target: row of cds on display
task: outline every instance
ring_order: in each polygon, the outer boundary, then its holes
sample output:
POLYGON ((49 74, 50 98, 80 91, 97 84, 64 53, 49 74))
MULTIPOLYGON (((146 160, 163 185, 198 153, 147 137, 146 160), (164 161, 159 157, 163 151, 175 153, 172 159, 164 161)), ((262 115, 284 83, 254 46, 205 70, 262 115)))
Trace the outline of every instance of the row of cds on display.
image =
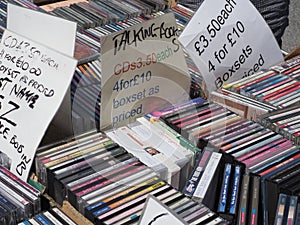
POLYGON ((72 114, 72 121, 74 132, 79 133, 83 133, 83 131, 94 130, 98 130, 100 122, 100 114, 101 92, 101 63, 99 59, 98 59, 77 66, 71 84, 71 92, 72 114))
POLYGON ((95 50, 99 51, 101 50, 100 41, 101 37, 133 26, 142 23, 151 19, 154 17, 159 16, 166 13, 174 13, 179 29, 183 29, 191 18, 193 16, 194 12, 181 5, 177 5, 177 6, 170 9, 167 9, 163 11, 156 11, 149 14, 142 14, 132 18, 115 22, 116 23, 109 23, 102 26, 91 27, 83 30, 79 31, 77 36, 79 42, 95 50))
POLYGON ((277 205, 275 223, 273 224, 299 224, 300 222, 300 216, 299 218, 300 212, 300 204, 296 202, 298 202, 298 196, 287 194, 281 193, 278 200, 277 205))
POLYGON ((268 127, 276 132, 281 134, 288 139, 293 141, 294 142, 299 146, 300 146, 300 110, 299 103, 295 105, 284 109, 278 110, 277 111, 265 114, 260 117, 259 117, 258 121, 265 126, 268 127))
POLYGON ((199 201, 203 203, 233 224, 262 224, 259 212, 260 212, 260 200, 259 196, 260 190, 260 178, 252 174, 246 173, 244 165, 238 162, 228 158, 220 153, 218 153, 216 148, 206 147, 198 158, 195 167, 182 192, 186 195, 199 202, 199 201))
MULTIPOLYGON (((207 102, 202 99, 196 99, 185 104, 161 111, 152 113, 156 118, 151 118, 154 122, 150 123, 144 118, 138 119, 138 124, 134 123, 116 130, 107 131, 107 135, 120 142, 120 146, 103 134, 97 134, 71 141, 66 144, 41 151, 37 155, 36 167, 40 179, 46 184, 49 193, 59 203, 66 199, 78 210, 95 223, 100 224, 121 224, 129 221, 136 223, 140 214, 132 213, 137 210, 141 211, 142 206, 136 202, 144 202, 147 193, 152 193, 161 200, 160 195, 155 192, 164 193, 164 188, 169 189, 172 182, 180 179, 186 165, 181 163, 179 179, 174 175, 171 165, 153 163, 152 169, 142 162, 151 162, 150 156, 158 160, 165 160, 170 161, 180 154, 176 151, 183 139, 166 125, 179 119, 178 125, 189 121, 203 121, 207 126, 199 125, 199 132, 206 137, 212 137, 213 142, 212 147, 204 147, 203 151, 193 149, 194 159, 193 170, 182 192, 175 191, 187 201, 192 201, 195 205, 189 210, 183 210, 182 214, 193 211, 193 215, 203 215, 195 221, 202 221, 207 215, 194 210, 199 207, 204 210, 202 204, 209 205, 209 213, 215 212, 237 224, 252 224, 262 224, 264 219, 266 224, 271 224, 281 216, 274 203, 282 198, 277 193, 299 194, 299 150, 292 142, 273 132, 253 122, 234 115, 232 120, 226 117, 234 114, 227 110, 225 115, 219 110, 223 109, 216 104, 207 102), (236 149, 239 154, 238 145, 242 148, 243 154, 239 157, 227 157, 233 154, 224 154, 228 149, 236 149), (167 143, 177 143, 177 147, 169 152, 163 152, 163 148, 170 149, 164 142, 167 134, 170 138, 167 143), (211 112, 218 112, 221 116, 215 120, 211 120, 211 112), (143 143, 138 146, 132 145, 133 141, 143 143), (167 123, 156 121, 158 116, 167 123), (182 193, 195 199, 186 198, 182 193), (162 140, 157 140, 157 136, 161 136, 162 140), (267 220, 263 214, 268 213, 267 220), (165 158, 159 153, 165 153, 165 158), (141 149, 144 154, 137 152, 141 149), (203 120, 206 115, 208 120, 203 120), (125 149, 131 150, 131 154, 125 149), (194 188, 194 194, 190 194, 194 188), (138 141, 131 137, 136 137, 138 141)), ((296 224, 296 207, 290 216, 290 224, 296 224)), ((174 160, 178 166, 180 161, 174 160)))
POLYGON ((151 14, 152 12, 164 10, 165 6, 164 2, 159 0, 145 0, 141 1, 133 0, 91 0, 93 1, 81 2, 72 4, 67 7, 58 7, 48 13, 55 15, 62 18, 76 22, 79 30, 87 29, 93 27, 101 26, 119 21, 126 20, 134 18, 143 14, 151 14))
POLYGON ((79 31, 77 34, 77 42, 87 47, 100 52, 101 50, 101 46, 100 41, 102 36, 110 34, 133 26, 147 21, 153 18, 153 17, 161 15, 169 12, 174 14, 179 28, 183 29, 185 25, 186 25, 193 14, 194 13, 183 6, 179 5, 174 8, 163 11, 154 12, 150 14, 142 14, 130 19, 120 21, 113 23, 106 24, 102 26, 93 27, 79 31))
POLYGON ((238 94, 258 101, 269 105, 275 107, 279 109, 294 105, 300 101, 300 65, 299 61, 300 57, 298 56, 283 63, 276 65, 265 71, 260 72, 253 75, 249 77, 243 79, 223 86, 224 89, 229 90, 238 94))
MULTIPOLYGON (((122 147, 113 141, 103 133, 96 133, 94 134, 84 135, 65 144, 54 146, 50 148, 41 150, 37 153, 36 160, 37 175, 42 182, 46 185, 48 194, 54 198, 60 204, 65 200, 69 201, 74 208, 95 224, 137 224, 142 212, 147 196, 150 194, 158 198, 161 202, 165 204, 187 222, 190 224, 226 224, 226 221, 213 212, 206 206, 198 202, 192 200, 176 189, 164 179, 169 168, 160 163, 153 164, 151 168, 142 162, 146 160, 151 161, 151 157, 156 158, 150 151, 143 150, 146 156, 138 158, 128 152, 127 149, 132 150, 130 147, 122 147)), ((159 161, 153 158, 152 162, 159 161)))
MULTIPOLYGON (((281 135, 255 122, 245 119, 220 105, 213 102, 202 102, 195 99, 187 103, 147 115, 155 123, 151 126, 163 127, 167 126, 175 131, 184 138, 190 141, 201 149, 207 146, 212 148, 226 156, 225 161, 233 165, 237 162, 245 166, 245 174, 252 174, 258 177, 261 184, 259 188, 260 192, 259 205, 263 207, 257 211, 257 220, 256 224, 273 224, 275 217, 276 208, 273 203, 278 200, 278 193, 288 193, 299 196, 300 190, 299 182, 300 176, 298 172, 300 151, 293 141, 287 139, 281 135)), ((201 176, 206 177, 211 176, 212 180, 214 176, 221 177, 226 175, 226 167, 220 158, 216 165, 223 165, 221 170, 211 175, 212 167, 203 169, 203 164, 209 165, 206 155, 202 155, 206 160, 196 168, 203 170, 199 176, 199 170, 195 170, 189 180, 189 182, 199 178, 199 182, 194 182, 192 190, 190 183, 183 189, 183 193, 187 193, 194 198, 203 200, 208 199, 215 204, 209 206, 215 212, 220 211, 220 200, 214 196, 220 197, 223 192, 219 189, 220 195, 215 195, 216 191, 212 191, 213 195, 209 195, 208 189, 204 192, 201 188, 206 182, 201 181, 201 176), (206 170, 210 171, 209 174, 205 175, 206 170), (202 192, 196 192, 199 187, 202 192)), ((237 220, 239 214, 230 212, 230 208, 225 207, 227 214, 233 216, 233 220, 237 220)), ((219 187, 223 186, 221 180, 227 179, 218 179, 217 184, 212 186, 219 187)), ((239 188, 243 179, 239 179, 239 188)), ((242 221, 237 221, 238 225, 242 221)), ((237 188, 235 189, 241 191, 241 189, 237 188)), ((203 202, 207 204, 210 202, 203 202)))
MULTIPOLYGON (((300 102, 300 70, 299 55, 284 62, 274 66, 266 70, 257 73, 251 76, 225 85, 220 89, 214 91, 210 94, 210 98, 212 101, 217 102, 246 118, 263 123, 262 120, 266 117, 265 114, 273 112, 275 115, 277 110, 288 108, 292 108, 300 102)), ((286 132, 282 129, 280 132, 299 144, 299 140, 296 141, 297 137, 293 137, 293 132, 286 132)), ((295 126, 299 121, 296 116, 293 121, 292 131, 295 127, 295 133, 297 133, 297 128, 295 126)), ((272 125, 271 124, 265 126, 269 127, 279 133, 280 128, 276 128, 272 125)))
POLYGON ((37 214, 41 212, 41 193, 30 185, 17 177, 4 167, 0 165, 0 223, 4 225, 14 225, 18 222, 28 219, 37 214))
POLYGON ((49 208, 51 209, 39 213, 30 218, 19 223, 17 224, 20 225, 37 225, 41 224, 54 225, 77 225, 73 220, 60 209, 57 207, 56 207, 49 208))

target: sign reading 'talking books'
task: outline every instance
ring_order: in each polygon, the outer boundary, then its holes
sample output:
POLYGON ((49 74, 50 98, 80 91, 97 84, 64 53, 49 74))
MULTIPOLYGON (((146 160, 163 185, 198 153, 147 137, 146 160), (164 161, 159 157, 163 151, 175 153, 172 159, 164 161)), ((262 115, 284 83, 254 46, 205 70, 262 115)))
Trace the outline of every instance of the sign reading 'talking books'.
POLYGON ((102 78, 100 128, 104 130, 125 125, 148 112, 151 112, 163 106, 168 106, 184 102, 189 99, 189 92, 190 80, 188 70, 182 50, 177 39, 179 31, 173 14, 165 14, 165 15, 105 36, 101 38, 101 44, 102 78))

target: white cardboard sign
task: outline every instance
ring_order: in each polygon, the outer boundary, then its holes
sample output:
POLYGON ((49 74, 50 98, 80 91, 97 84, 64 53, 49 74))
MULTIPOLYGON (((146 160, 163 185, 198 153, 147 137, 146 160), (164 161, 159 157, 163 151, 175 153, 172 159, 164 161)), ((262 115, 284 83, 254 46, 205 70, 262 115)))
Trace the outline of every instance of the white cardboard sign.
POLYGON ((209 92, 221 87, 223 84, 249 76, 262 69, 268 68, 277 63, 283 61, 283 56, 274 36, 267 24, 259 13, 249 0, 216 0, 212 1, 204 1, 180 36, 179 40, 189 53, 203 76, 207 85, 209 92))
POLYGON ((145 113, 154 111, 160 107, 178 104, 187 101, 189 97, 190 78, 184 56, 178 40, 179 31, 173 14, 165 14, 165 15, 105 36, 101 37, 101 44, 102 78, 100 128, 106 130, 115 127, 121 127, 135 120, 135 118, 143 116, 145 113))
POLYGON ((145 206, 144 207, 142 215, 140 218, 138 225, 160 225, 164 224, 181 225, 186 225, 189 223, 187 223, 182 219, 177 216, 174 212, 162 203, 155 197, 151 195, 148 195, 145 206))
POLYGON ((7 29, 30 39, 36 42, 60 52, 73 57, 75 46, 76 29, 77 23, 67 20, 51 15, 12 4, 8 4, 7 13, 7 29))
MULTIPOLYGON (((72 57, 74 54, 77 23, 48 14, 15 5, 9 3, 7 9, 7 29, 15 33, 19 34, 45 46, 72 57)), ((73 129, 71 117, 71 103, 70 94, 68 89, 59 110, 54 117, 52 121, 59 129, 60 134, 69 135, 73 134, 73 129)))
POLYGON ((2 162, 12 172, 23 180, 27 179, 32 164, 34 159, 35 152, 48 126, 62 101, 71 81, 75 68, 77 64, 77 60, 36 43, 26 38, 5 29, 0 45, 0 141, 2 162))

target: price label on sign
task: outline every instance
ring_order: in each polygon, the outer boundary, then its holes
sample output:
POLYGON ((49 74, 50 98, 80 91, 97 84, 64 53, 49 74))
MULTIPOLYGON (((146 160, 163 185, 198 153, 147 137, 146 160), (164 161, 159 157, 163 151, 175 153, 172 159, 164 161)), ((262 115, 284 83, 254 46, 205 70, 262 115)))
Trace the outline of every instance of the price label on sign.
POLYGON ((160 107, 167 106, 184 102, 189 98, 190 77, 183 53, 178 41, 178 30, 175 19, 173 14, 166 14, 159 17, 101 38, 101 44, 102 54, 101 58, 102 64, 102 79, 101 102, 100 129, 104 130, 125 125, 148 112, 152 112, 160 107))
POLYGON ((71 81, 77 62, 72 58, 49 49, 28 39, 7 30, 6 30, 2 37, 0 45, 0 143, 1 149, 0 151, 1 163, 17 176, 24 180, 28 177, 36 150, 45 132, 47 127, 57 110, 62 100, 71 81))
POLYGON ((284 60, 280 49, 270 29, 262 17, 249 0, 217 0, 215 1, 206 1, 202 4, 180 36, 179 40, 188 51, 204 78, 207 86, 210 92, 220 87, 226 83, 249 76, 261 70, 269 67, 284 60))
POLYGON ((158 225, 162 224, 183 225, 187 225, 188 223, 186 222, 176 214, 176 213, 161 202, 155 197, 150 194, 149 194, 146 200, 146 202, 139 220, 138 225, 158 225))

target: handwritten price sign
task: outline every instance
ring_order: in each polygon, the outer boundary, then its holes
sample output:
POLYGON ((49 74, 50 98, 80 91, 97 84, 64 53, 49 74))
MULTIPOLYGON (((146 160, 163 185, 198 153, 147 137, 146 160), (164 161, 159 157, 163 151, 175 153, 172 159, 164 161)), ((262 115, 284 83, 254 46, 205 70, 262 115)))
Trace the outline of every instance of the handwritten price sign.
POLYGON ((1 151, 0 156, 4 165, 10 169, 13 173, 24 180, 27 179, 36 150, 48 126, 62 101, 73 75, 77 61, 60 53, 56 52, 12 32, 6 30, 3 35, 0 45, 0 139, 1 151))
POLYGON ((179 40, 188 51, 204 78, 206 82, 209 92, 219 88, 226 83, 249 76, 265 68, 267 68, 283 60, 280 49, 270 29, 254 6, 247 0, 217 0, 215 1, 206 1, 202 4, 180 36, 179 40))
POLYGON ((170 14, 166 14, 157 18, 103 37, 101 39, 102 59, 102 81, 100 126, 102 130, 118 127, 128 124, 135 119, 164 105, 172 105, 186 101, 189 97, 190 78, 182 50, 177 39, 179 34, 174 15, 170 14))

